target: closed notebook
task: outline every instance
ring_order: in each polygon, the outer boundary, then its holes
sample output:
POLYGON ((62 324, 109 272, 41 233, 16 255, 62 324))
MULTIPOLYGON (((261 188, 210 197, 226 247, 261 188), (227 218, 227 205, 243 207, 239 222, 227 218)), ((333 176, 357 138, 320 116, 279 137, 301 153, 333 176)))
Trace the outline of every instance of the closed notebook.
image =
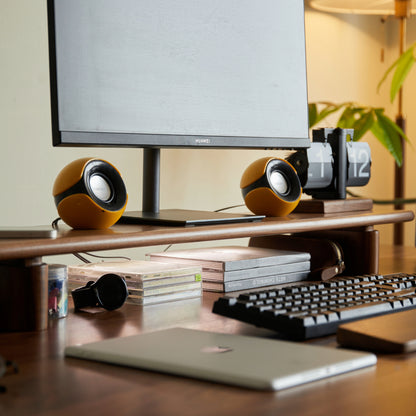
POLYGON ((257 389, 270 390, 279 390, 374 365, 377 359, 374 354, 263 338, 217 333, 180 328, 164 330, 121 338, 110 339, 88 344, 67 347, 64 353, 68 356, 155 371, 257 389))

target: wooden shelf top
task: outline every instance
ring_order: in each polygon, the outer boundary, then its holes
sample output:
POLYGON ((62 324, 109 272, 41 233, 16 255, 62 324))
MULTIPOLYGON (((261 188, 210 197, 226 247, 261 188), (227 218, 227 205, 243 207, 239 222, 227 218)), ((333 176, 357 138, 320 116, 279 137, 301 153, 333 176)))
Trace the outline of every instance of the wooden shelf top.
POLYGON ((97 251, 171 244, 230 239, 234 238, 253 237, 287 233, 369 226, 380 224, 397 223, 410 221, 414 220, 414 213, 410 211, 356 211, 350 213, 322 214, 293 213, 286 217, 268 218, 258 222, 188 227, 165 227, 145 225, 116 225, 107 230, 73 230, 65 226, 60 226, 58 237, 53 239, 6 239, 0 240, 0 260, 14 260, 87 251, 97 251))

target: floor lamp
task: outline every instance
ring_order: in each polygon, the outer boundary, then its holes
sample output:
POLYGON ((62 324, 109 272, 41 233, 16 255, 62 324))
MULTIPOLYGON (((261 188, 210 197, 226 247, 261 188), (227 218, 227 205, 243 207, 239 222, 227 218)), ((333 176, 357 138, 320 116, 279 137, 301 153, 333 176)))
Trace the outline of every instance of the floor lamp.
MULTIPOLYGON (((406 23, 407 19, 412 13, 416 13, 416 8, 412 8, 412 0, 310 0, 308 5, 318 10, 334 13, 363 14, 369 14, 385 16, 395 16, 399 21, 399 56, 406 50, 406 23)), ((395 166, 395 172, 394 195, 396 199, 404 199, 405 177, 405 143, 402 139, 403 159, 403 163, 401 167, 395 166)), ((398 110, 396 118, 397 125, 405 132, 405 120, 402 106, 403 88, 398 92, 398 110)), ((401 223, 394 226, 394 244, 403 245, 404 241, 404 224, 401 223)), ((395 209, 403 209, 403 204, 396 204, 395 209)))

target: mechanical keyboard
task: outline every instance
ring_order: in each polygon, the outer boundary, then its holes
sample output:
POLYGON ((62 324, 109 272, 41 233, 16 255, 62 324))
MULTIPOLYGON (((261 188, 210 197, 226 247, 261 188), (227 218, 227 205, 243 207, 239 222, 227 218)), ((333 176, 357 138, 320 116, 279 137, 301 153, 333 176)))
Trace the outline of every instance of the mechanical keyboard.
POLYGON ((300 340, 318 337, 335 333, 339 325, 352 321, 416 308, 416 275, 400 273, 384 275, 367 275, 351 277, 337 277, 325 282, 305 282, 282 287, 276 286, 232 296, 222 296, 214 303, 213 308, 214 313, 276 331, 291 339, 300 340))

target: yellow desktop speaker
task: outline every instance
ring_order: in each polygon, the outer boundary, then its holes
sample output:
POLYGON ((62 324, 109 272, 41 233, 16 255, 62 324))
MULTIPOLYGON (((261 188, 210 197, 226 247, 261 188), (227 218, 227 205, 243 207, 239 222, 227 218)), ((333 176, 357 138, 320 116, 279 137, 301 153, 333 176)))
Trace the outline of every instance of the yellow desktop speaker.
POLYGON ((53 194, 59 215, 64 222, 75 229, 106 229, 118 221, 125 209, 128 197, 124 183, 118 170, 111 164, 104 160, 96 158, 83 158, 75 160, 63 168, 55 179, 53 190, 53 194))
POLYGON ((241 179, 240 185, 246 206, 256 215, 274 216, 285 216, 295 209, 299 202, 302 192, 301 184, 296 171, 288 162, 282 159, 271 157, 266 157, 257 160, 248 166, 244 172, 241 179))

